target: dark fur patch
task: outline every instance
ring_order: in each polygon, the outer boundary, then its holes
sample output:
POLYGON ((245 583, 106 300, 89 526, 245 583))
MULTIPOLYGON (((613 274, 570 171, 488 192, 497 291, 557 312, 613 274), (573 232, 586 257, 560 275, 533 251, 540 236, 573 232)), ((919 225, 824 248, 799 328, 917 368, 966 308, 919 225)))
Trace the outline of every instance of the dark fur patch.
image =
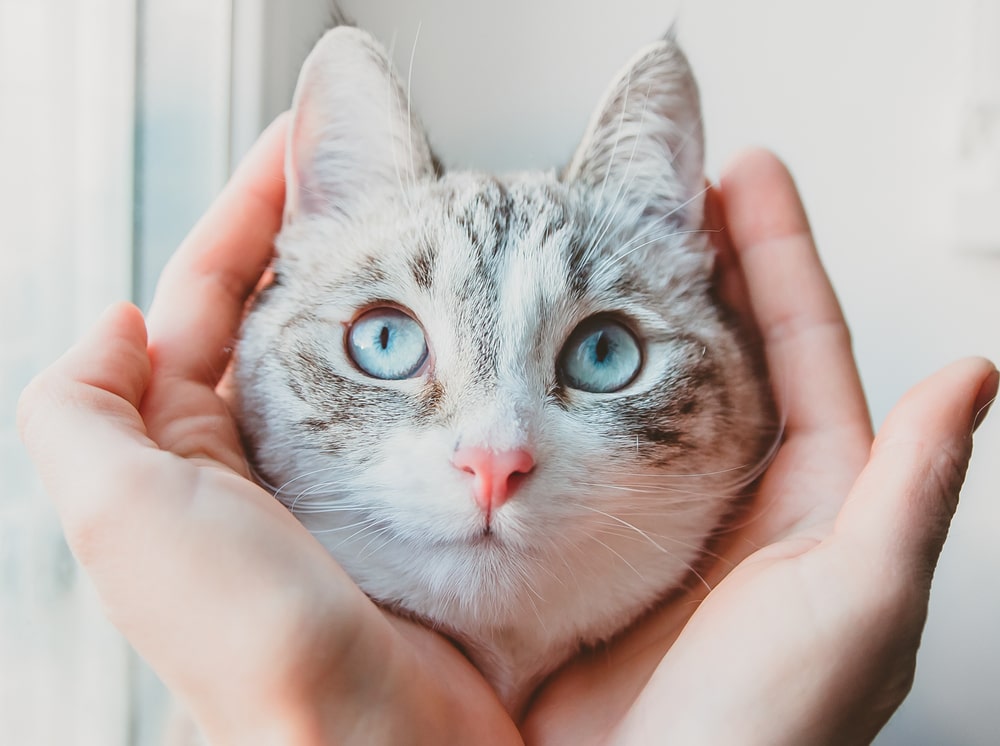
POLYGON ((440 414, 445 395, 444 386, 436 379, 430 379, 421 394, 416 410, 416 416, 418 420, 428 420, 440 414))
POLYGON ((314 434, 326 432, 329 426, 329 422, 318 418, 306 418, 296 423, 301 430, 314 434))
POLYGON ((358 285, 366 285, 379 284, 384 282, 388 279, 388 275, 379 258, 374 256, 368 256, 364 260, 351 274, 349 282, 358 285))
POLYGON ((589 245, 580 240, 576 240, 571 243, 566 259, 567 263, 567 273, 571 290, 576 300, 581 300, 590 293, 590 282, 593 269, 593 260, 589 254, 588 249, 589 245))
POLYGON ((567 223, 564 210, 560 207, 559 209, 545 225, 542 232, 541 243, 544 247, 556 234, 561 232, 566 229, 567 223))
POLYGON ((683 445, 682 435, 678 430, 670 429, 663 429, 652 427, 642 429, 642 435, 647 441, 664 445, 679 446, 683 445))
POLYGON ((331 429, 331 422, 322 419, 309 417, 296 423, 298 429, 314 441, 318 438, 322 452, 328 456, 341 453, 344 449, 345 443, 337 437, 337 433, 331 429))
POLYGON ((434 269, 437 257, 437 250, 432 246, 429 245, 422 248, 413 258, 410 263, 410 268, 414 281, 419 288, 426 290, 432 286, 434 269))
POLYGON ((467 203, 454 205, 453 219, 463 229, 481 264, 487 263, 498 256, 506 245, 513 208, 509 196, 501 183, 496 179, 492 180, 467 203))
POLYGON ((335 372, 328 362, 306 348, 296 347, 289 358, 288 385, 296 395, 320 413, 335 417, 339 428, 350 427, 356 420, 360 421, 368 416, 370 410, 381 411, 387 408, 386 398, 393 398, 389 391, 374 402, 367 394, 368 388, 335 372))

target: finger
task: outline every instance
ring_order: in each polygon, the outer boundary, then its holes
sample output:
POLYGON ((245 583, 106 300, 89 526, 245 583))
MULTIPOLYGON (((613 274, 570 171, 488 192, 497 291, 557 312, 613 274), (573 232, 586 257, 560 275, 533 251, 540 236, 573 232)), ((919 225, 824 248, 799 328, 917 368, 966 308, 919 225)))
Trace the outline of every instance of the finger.
POLYGON ((88 534, 89 516, 115 513, 106 506, 117 494, 107 486, 119 486, 128 481, 141 459, 137 454, 156 448, 147 437, 137 410, 150 378, 150 364, 146 351, 146 331, 140 311, 130 304, 120 304, 107 310, 91 331, 77 344, 28 386, 18 404, 18 426, 23 440, 49 494, 62 518, 73 546, 73 537, 88 534))
POLYGON ((869 463, 860 476, 837 520, 835 538, 849 540, 877 557, 889 556, 879 566, 910 569, 916 578, 929 581, 953 516, 972 450, 972 433, 988 402, 996 397, 998 380, 996 368, 986 359, 974 358, 956 362, 927 379, 907 393, 891 412, 876 438, 869 463))
POLYGON ((158 375, 183 378, 214 386, 224 372, 231 353, 231 343, 242 317, 244 305, 271 259, 274 238, 280 227, 284 200, 283 156, 287 119, 282 115, 265 131, 206 215, 199 222, 167 265, 160 279, 149 315, 150 343, 154 353, 158 375))
POLYGON ((843 426, 870 436, 870 420, 851 349, 850 336, 837 299, 820 262, 803 207, 790 174, 775 156, 765 151, 749 151, 736 160, 722 177, 721 194, 730 237, 744 274, 753 311, 763 337, 777 402, 782 406, 788 432, 817 430, 843 426))

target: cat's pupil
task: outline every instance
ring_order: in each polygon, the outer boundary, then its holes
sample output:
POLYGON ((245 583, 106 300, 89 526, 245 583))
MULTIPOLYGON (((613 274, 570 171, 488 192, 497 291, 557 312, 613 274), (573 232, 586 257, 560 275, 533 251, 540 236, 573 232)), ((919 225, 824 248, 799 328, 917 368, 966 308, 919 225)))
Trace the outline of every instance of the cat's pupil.
POLYGON ((595 356, 598 363, 604 363, 610 351, 610 344, 605 333, 601 332, 595 345, 595 356))
POLYGON ((384 325, 381 330, 379 338, 379 343, 382 349, 385 350, 388 348, 390 333, 388 326, 384 325))

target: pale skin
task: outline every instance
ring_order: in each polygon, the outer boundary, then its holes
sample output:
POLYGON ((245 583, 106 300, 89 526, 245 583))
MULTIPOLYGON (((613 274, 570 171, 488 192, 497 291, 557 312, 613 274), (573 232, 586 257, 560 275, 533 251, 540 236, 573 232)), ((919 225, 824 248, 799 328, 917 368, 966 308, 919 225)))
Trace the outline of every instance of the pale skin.
POLYGON ((719 282, 727 302, 756 320, 786 424, 783 444, 739 522, 713 550, 719 557, 699 583, 597 653, 581 655, 547 681, 519 724, 511 721, 478 673, 445 638, 376 608, 285 508, 252 481, 220 386, 245 304, 270 260, 284 200, 282 165, 285 119, 280 119, 266 133, 166 269, 147 319, 127 303, 110 308, 85 338, 34 380, 18 408, 21 433, 60 515, 70 547, 93 580, 110 618, 193 713, 213 744, 646 744, 650 743, 847 744, 868 742, 909 691, 935 563, 955 508, 972 448, 972 434, 996 394, 998 374, 991 362, 975 358, 955 362, 906 393, 874 439, 843 316, 820 263, 793 183, 783 165, 764 151, 746 153, 732 164, 711 196, 709 222, 719 226, 719 282))

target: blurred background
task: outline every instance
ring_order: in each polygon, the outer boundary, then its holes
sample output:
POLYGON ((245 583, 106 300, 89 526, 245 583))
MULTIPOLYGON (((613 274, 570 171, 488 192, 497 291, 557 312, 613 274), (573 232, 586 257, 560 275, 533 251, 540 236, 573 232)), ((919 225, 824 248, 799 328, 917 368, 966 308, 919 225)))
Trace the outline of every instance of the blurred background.
MULTIPOLYGON (((974 353, 1000 360, 1000 0, 842 0, 835 4, 791 0, 686 0, 626 0, 342 0, 343 9, 392 48, 434 145, 447 165, 503 170, 554 166, 567 160, 604 88, 625 60, 679 17, 679 34, 702 85, 711 176, 740 148, 757 143, 778 151, 798 178, 825 262, 847 313, 876 426, 908 387, 954 358, 974 353)), ((163 263, 264 125, 288 105, 298 65, 330 20, 330 4, 320 0, 0 0, 0 258, 0 325, 0 744, 142 746, 160 743, 165 699, 158 684, 103 619, 91 591, 77 570, 13 430, 15 398, 30 376, 66 348, 109 302, 128 297, 146 306, 163 263)), ((979 435, 961 506, 938 570, 913 693, 876 742, 880 744, 1000 744, 1000 493, 1000 425, 989 421, 979 435)))

